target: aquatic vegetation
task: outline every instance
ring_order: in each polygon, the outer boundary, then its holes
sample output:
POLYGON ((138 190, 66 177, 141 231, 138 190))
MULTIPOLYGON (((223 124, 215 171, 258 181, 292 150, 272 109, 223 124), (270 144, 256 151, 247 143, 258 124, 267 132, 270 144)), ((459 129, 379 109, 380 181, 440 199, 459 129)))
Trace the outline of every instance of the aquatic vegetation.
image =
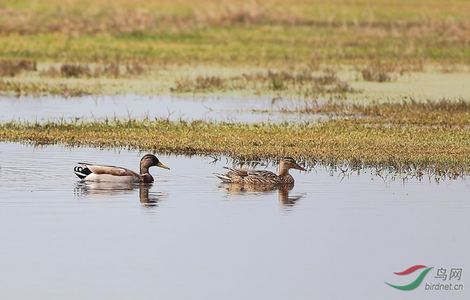
POLYGON ((340 98, 352 93, 359 93, 360 91, 353 88, 345 81, 340 79, 334 71, 327 69, 321 72, 316 70, 304 69, 299 71, 275 70, 269 70, 265 72, 254 71, 252 72, 244 72, 240 75, 226 76, 196 76, 195 78, 185 77, 175 80, 175 86, 170 89, 172 92, 181 93, 199 93, 216 92, 239 91, 250 92, 254 94, 293 95, 303 98, 321 95, 329 95, 336 98, 340 98))
POLYGON ((81 88, 77 86, 74 86, 61 83, 50 84, 46 83, 32 82, 10 81, 0 79, 0 91, 2 91, 6 94, 10 94, 15 96, 32 95, 36 96, 47 95, 58 95, 66 97, 74 97, 87 95, 93 93, 93 88, 87 87, 81 88))
POLYGON ((113 63, 97 64, 69 64, 67 63, 61 64, 59 68, 53 65, 46 68, 38 72, 41 77, 64 78, 109 78, 132 77, 148 73, 149 67, 137 62, 127 62, 124 64, 113 63))
POLYGON ((346 164, 354 168, 373 166, 418 174, 429 172, 454 175, 467 174, 470 170, 470 131, 466 127, 424 126, 383 124, 360 119, 356 120, 335 120, 320 124, 253 124, 210 123, 201 121, 189 122, 172 122, 164 120, 125 120, 109 120, 102 122, 53 122, 41 124, 9 122, 0 125, 0 140, 17 141, 27 141, 37 143, 61 143, 71 145, 91 145, 99 147, 117 147, 136 148, 144 150, 188 154, 224 154, 237 159, 250 160, 264 159, 275 160, 288 156, 312 164, 342 165, 346 164))
POLYGON ((60 74, 65 77, 88 77, 91 75, 91 71, 89 67, 87 65, 73 64, 63 64, 60 68, 60 74))
POLYGON ((423 65, 419 63, 414 65, 401 64, 398 62, 385 62, 377 60, 370 63, 366 66, 362 68, 359 68, 362 77, 365 81, 386 82, 393 81, 397 79, 397 77, 410 72, 423 72, 423 65))
MULTIPOLYGON (((274 0, 246 2, 240 0, 228 1, 201 0, 196 8, 193 1, 135 1, 125 0, 69 1, 65 7, 60 0, 52 0, 32 6, 27 2, 6 0, 0 8, 0 57, 6 61, 1 67, 0 91, 17 95, 58 94, 68 96, 102 93, 208 93, 239 92, 268 95, 273 97, 292 96, 309 100, 348 98, 358 95, 368 101, 382 97, 381 93, 371 94, 361 88, 393 85, 399 76, 410 71, 423 71, 428 66, 436 66, 445 73, 460 65, 468 72, 470 25, 467 14, 470 9, 470 2, 454 0, 446 1, 428 0, 424 6, 422 1, 358 1, 340 0, 333 2, 315 0, 307 2, 300 0, 281 2, 274 0), (30 61, 34 64, 12 63, 14 61, 30 61)), ((234 157, 277 159, 286 155, 305 161, 337 164, 390 166, 397 169, 429 170, 462 173, 468 170, 469 137, 468 106, 464 100, 453 103, 449 101, 423 103, 417 102, 363 105, 353 101, 324 103, 308 102, 302 107, 281 109, 286 112, 321 113, 350 118, 318 124, 288 125, 250 125, 197 122, 138 121, 134 120, 85 123, 1 124, 1 139, 130 147, 153 150, 203 154, 218 153, 234 157), (163 130, 165 138, 154 136, 163 130)), ((461 81, 465 83, 468 75, 462 74, 461 81)), ((408 94, 412 88, 396 97, 408 94)))
POLYGON ((222 154, 243 160, 255 160, 260 159, 277 160, 286 156, 312 164, 319 163, 336 166, 345 164, 354 168, 372 166, 389 168, 399 171, 405 170, 419 174, 426 172, 451 175, 470 173, 470 103, 464 100, 454 101, 443 99, 441 101, 431 102, 405 101, 401 103, 373 103, 368 105, 338 101, 303 108, 303 113, 323 113, 347 118, 331 120, 323 123, 288 124, 254 124, 216 123, 199 121, 189 122, 171 122, 167 120, 106 120, 102 122, 86 122, 78 120, 73 122, 23 123, 13 122, 0 124, 0 140, 21 141, 28 141, 36 143, 63 143, 71 145, 92 145, 100 147, 126 147, 166 152, 190 154, 222 154))
POLYGON ((6 77, 4 76, 13 77, 15 76, 21 72, 26 71, 36 71, 37 69, 37 65, 36 61, 27 59, 14 60, 10 59, 2 59, 4 60, 0 60, 0 77, 6 77))
POLYGON ((177 79, 175 82, 175 86, 170 89, 172 92, 183 93, 190 93, 188 92, 194 93, 222 91, 226 88, 225 81, 223 78, 215 76, 198 76, 193 80, 187 78, 177 79))
POLYGON ((368 67, 361 70, 361 74, 363 79, 367 81, 387 82, 392 80, 392 75, 388 72, 383 70, 371 68, 372 67, 368 67))
POLYGON ((298 94, 303 94, 306 96, 310 96, 318 94, 351 93, 358 92, 349 86, 349 84, 338 77, 335 71, 327 69, 322 72, 310 69, 304 69, 297 71, 279 71, 269 70, 265 73, 243 74, 242 76, 245 81, 244 85, 257 84, 263 84, 270 90, 275 91, 296 90, 298 94))
POLYGON ((411 99, 400 102, 387 102, 379 103, 375 102, 365 103, 350 103, 335 101, 330 101, 326 103, 320 103, 313 101, 304 103, 295 108, 281 108, 280 111, 287 113, 311 113, 316 114, 320 113, 330 115, 356 117, 358 122, 378 124, 387 125, 385 124, 402 125, 425 126, 460 127, 470 128, 470 102, 463 99, 456 100, 444 99, 433 101, 415 101, 411 99))

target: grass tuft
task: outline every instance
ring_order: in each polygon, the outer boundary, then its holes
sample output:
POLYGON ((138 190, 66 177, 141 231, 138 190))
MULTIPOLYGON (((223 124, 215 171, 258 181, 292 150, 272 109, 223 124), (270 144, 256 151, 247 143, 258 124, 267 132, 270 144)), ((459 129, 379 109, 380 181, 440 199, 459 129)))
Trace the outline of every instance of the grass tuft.
POLYGON ((225 81, 221 77, 213 76, 198 76, 193 80, 186 78, 180 79, 175 81, 175 87, 171 88, 171 92, 184 93, 190 93, 188 92, 195 93, 208 92, 223 91, 225 88, 225 81))
POLYGON ((28 95, 38 96, 49 95, 58 95, 66 97, 77 97, 91 94, 89 90, 78 87, 74 87, 64 84, 56 84, 50 85, 46 83, 25 82, 17 81, 12 81, 0 80, 0 91, 4 91, 7 95, 11 94, 18 97, 28 95))
POLYGON ((24 71, 36 71, 37 69, 37 65, 36 61, 27 59, 14 60, 8 59, 2 59, 4 60, 0 60, 0 77, 13 77, 20 73, 24 71))
POLYGON ((91 75, 91 70, 87 65, 73 64, 63 64, 60 68, 60 72, 61 76, 68 78, 71 77, 76 77, 74 78, 83 77, 90 77, 91 75))

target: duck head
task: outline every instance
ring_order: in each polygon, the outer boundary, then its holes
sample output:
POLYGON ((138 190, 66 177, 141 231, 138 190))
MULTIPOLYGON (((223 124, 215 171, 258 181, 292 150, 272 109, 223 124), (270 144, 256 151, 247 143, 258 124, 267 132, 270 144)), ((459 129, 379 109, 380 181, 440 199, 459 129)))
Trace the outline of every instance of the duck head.
POLYGON ((141 174, 147 173, 149 168, 153 166, 155 166, 166 169, 170 170, 170 168, 165 165, 159 161, 159 160, 155 155, 151 154, 147 154, 143 156, 140 162, 140 168, 141 174))
POLYGON ((280 173, 286 172, 290 169, 295 169, 303 171, 306 171, 306 169, 299 165, 293 158, 289 157, 286 157, 281 159, 279 165, 280 173))

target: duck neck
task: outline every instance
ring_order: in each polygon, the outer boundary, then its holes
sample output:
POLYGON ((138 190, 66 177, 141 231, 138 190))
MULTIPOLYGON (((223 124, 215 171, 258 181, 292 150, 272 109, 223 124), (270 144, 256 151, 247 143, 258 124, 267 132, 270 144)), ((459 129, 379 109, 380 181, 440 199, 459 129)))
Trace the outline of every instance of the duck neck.
POLYGON ((149 172, 149 168, 147 166, 143 165, 141 165, 140 168, 140 173, 141 175, 146 174, 150 173, 149 172))
POLYGON ((281 177, 289 175, 289 168, 285 166, 285 165, 281 163, 279 166, 279 176, 281 177))
POLYGON ((143 174, 142 173, 141 178, 143 183, 150 183, 154 182, 154 179, 148 172, 143 174))

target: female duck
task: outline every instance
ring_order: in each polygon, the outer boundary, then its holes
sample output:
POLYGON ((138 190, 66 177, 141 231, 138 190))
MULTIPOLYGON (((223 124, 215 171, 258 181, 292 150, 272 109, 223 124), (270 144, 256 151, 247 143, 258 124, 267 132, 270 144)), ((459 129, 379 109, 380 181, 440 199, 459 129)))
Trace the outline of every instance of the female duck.
POLYGON ((108 182, 120 182, 151 183, 155 180, 149 172, 149 167, 155 166, 166 169, 170 169, 158 160, 157 156, 150 154, 145 154, 140 161, 140 174, 137 173, 125 168, 112 166, 100 165, 84 163, 80 163, 74 168, 74 172, 79 178, 87 181, 108 182))
POLYGON ((225 174, 214 174, 225 183, 243 184, 256 185, 288 185, 294 183, 294 179, 289 173, 289 169, 296 169, 304 171, 307 170, 297 164, 293 158, 287 157, 280 160, 279 167, 279 173, 278 175, 270 171, 262 170, 249 170, 226 168, 231 170, 225 174))

